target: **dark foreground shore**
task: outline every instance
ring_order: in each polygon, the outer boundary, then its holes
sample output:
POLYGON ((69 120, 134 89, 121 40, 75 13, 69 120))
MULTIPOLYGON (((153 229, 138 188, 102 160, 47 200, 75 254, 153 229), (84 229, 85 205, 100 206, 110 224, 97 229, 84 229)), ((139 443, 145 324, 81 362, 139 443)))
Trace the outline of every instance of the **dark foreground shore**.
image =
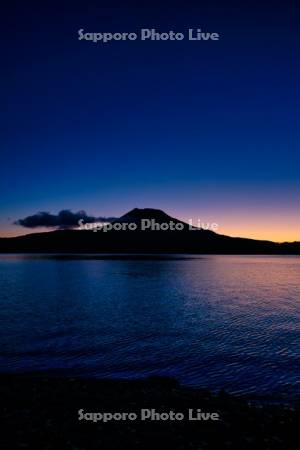
POLYGON ((289 407, 257 404, 253 405, 244 399, 240 399, 222 392, 215 396, 207 391, 193 389, 181 386, 174 379, 155 378, 135 381, 93 380, 30 376, 0 375, 2 445, 2 449, 77 450, 134 449, 145 450, 161 449, 230 450, 248 450, 272 449, 292 450, 298 448, 297 436, 300 420, 300 411, 289 407), (110 421, 103 423, 104 421, 78 420, 80 409, 86 412, 127 412, 136 413, 137 420, 110 421), (184 420, 141 420, 141 409, 154 409, 157 413, 173 411, 184 415, 184 420), (196 413, 197 408, 203 412, 218 413, 220 420, 189 420, 188 413, 191 408, 196 413))

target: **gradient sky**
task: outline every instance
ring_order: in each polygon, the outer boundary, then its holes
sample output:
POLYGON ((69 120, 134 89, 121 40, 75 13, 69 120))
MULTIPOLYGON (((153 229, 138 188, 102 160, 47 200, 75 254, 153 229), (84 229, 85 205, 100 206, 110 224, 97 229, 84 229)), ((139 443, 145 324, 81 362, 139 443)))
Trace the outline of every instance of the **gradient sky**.
POLYGON ((300 7, 294 2, 221 2, 172 2, 172 6, 151 2, 149 7, 141 6, 141 2, 80 2, 81 6, 66 2, 44 2, 32 7, 30 2, 13 1, 0 12, 6 22, 1 28, 1 160, 0 236, 9 236, 35 231, 11 224, 16 220, 40 211, 55 213, 62 209, 85 210, 91 215, 118 216, 135 207, 159 207, 174 217, 219 223, 219 232, 224 234, 282 241, 300 240, 299 113, 300 48, 299 25, 300 7), (220 42, 165 41, 94 43, 77 40, 80 27, 92 32, 138 32, 142 28, 155 28, 161 31, 172 30, 187 33, 188 27, 221 34, 220 42))

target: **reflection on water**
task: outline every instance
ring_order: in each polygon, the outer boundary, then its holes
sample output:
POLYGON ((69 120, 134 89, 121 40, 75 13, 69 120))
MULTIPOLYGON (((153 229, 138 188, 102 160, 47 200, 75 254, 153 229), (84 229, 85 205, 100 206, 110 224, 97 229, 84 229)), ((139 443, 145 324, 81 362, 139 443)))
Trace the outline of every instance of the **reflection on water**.
POLYGON ((216 388, 225 388, 232 392, 247 393, 293 395, 299 393, 300 291, 300 257, 230 256, 174 257, 166 255, 156 256, 77 256, 1 255, 0 260, 0 290, 1 300, 0 371, 62 370, 75 375, 107 377, 137 377, 155 374, 175 376, 186 384, 216 388))

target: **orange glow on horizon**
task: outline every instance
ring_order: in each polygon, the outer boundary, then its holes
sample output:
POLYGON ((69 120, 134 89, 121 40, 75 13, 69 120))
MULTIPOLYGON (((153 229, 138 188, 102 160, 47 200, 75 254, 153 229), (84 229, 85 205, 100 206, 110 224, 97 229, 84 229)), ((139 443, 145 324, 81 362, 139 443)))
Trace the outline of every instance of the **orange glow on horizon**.
POLYGON ((271 216, 263 216, 258 220, 252 216, 246 216, 230 215, 229 213, 228 217, 224 215, 219 216, 219 220, 203 220, 203 222, 216 223, 218 224, 217 233, 233 237, 237 237, 278 242, 300 242, 300 217, 291 217, 283 219, 271 216))
POLYGON ((239 229, 227 229, 223 231, 223 229, 219 229, 218 232, 220 234, 224 234, 233 237, 239 237, 260 240, 264 240, 276 242, 280 243, 285 242, 293 242, 297 241, 300 242, 300 235, 299 230, 291 230, 265 229, 255 228, 247 229, 246 227, 239 229))

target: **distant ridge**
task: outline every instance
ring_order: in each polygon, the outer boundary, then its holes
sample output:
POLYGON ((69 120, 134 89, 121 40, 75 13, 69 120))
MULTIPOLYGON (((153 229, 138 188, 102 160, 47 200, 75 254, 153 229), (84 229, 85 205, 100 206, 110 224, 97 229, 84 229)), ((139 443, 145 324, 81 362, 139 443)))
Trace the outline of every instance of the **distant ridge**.
POLYGON ((29 234, 22 236, 7 238, 0 238, 0 253, 188 253, 199 254, 203 253, 212 254, 300 254, 300 242, 288 243, 277 243, 266 241, 242 238, 236 238, 218 234, 209 230, 190 230, 189 225, 177 219, 173 218, 161 210, 152 208, 134 208, 112 223, 122 223, 129 222, 139 224, 144 220, 153 220, 159 224, 171 222, 182 225, 181 231, 154 231, 150 229, 142 231, 138 226, 135 231, 127 230, 113 230, 105 232, 101 231, 95 232, 88 230, 59 230, 50 232, 29 234))

